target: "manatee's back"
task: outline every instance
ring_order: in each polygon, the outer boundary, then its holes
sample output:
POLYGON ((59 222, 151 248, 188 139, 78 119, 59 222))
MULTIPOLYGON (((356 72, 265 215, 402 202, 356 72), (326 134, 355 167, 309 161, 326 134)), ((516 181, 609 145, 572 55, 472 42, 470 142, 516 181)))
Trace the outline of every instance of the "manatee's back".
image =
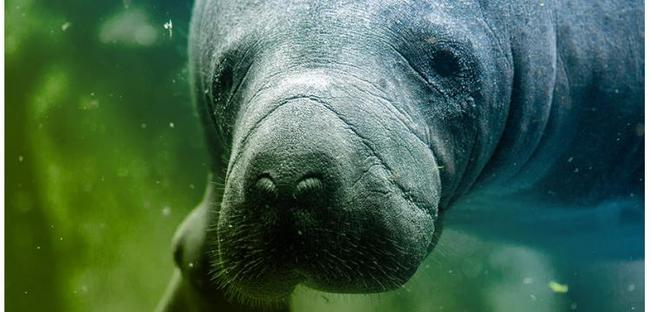
POLYGON ((557 66, 557 85, 566 84, 565 92, 556 90, 554 104, 558 119, 568 124, 563 131, 558 149, 563 151, 563 155, 540 186, 550 196, 575 198, 582 197, 584 201, 608 199, 614 197, 643 199, 644 92, 644 10, 642 1, 561 1, 562 7, 556 10, 557 66))
POLYGON ((514 177, 485 192, 475 192, 465 197, 445 214, 446 227, 459 228, 500 240, 517 240, 523 243, 542 245, 556 254, 614 259, 643 258, 644 172, 644 12, 642 1, 585 1, 534 2, 541 7, 523 10, 546 10, 553 19, 555 42, 556 74, 551 106, 542 137, 525 165, 514 177))
POLYGON ((544 1, 516 1, 499 7, 501 18, 507 20, 506 28, 509 33, 514 68, 513 87, 507 124, 492 159, 485 167, 474 189, 497 194, 526 192, 552 202, 587 205, 613 198, 643 198, 644 79, 644 10, 642 1, 562 1, 548 0, 544 1))

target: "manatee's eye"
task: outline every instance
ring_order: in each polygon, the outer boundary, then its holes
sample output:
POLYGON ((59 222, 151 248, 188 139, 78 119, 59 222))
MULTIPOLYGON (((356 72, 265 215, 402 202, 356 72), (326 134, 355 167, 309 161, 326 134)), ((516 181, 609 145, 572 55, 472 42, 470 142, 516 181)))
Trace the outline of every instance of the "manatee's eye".
POLYGON ((460 61, 461 61, 459 57, 451 51, 447 50, 441 50, 434 53, 432 58, 432 62, 435 70, 440 76, 444 77, 455 76, 460 75, 461 70, 462 70, 460 61))
POLYGON ((478 60, 474 54, 470 43, 447 41, 440 41, 436 42, 427 60, 430 74, 429 77, 430 83, 438 85, 438 90, 445 90, 446 96, 466 95, 474 92, 481 86, 478 82, 478 73, 480 69, 478 60))
POLYGON ((477 61, 471 50, 471 45, 466 43, 443 41, 439 41, 436 45, 430 59, 430 65, 439 77, 450 80, 455 80, 468 82, 466 78, 472 78, 476 75, 477 67, 477 61))
POLYGON ((226 104, 221 101, 227 100, 226 98, 230 92, 233 84, 233 69, 229 61, 225 61, 220 64, 219 68, 213 77, 212 88, 213 106, 215 102, 216 103, 221 103, 226 104))
POLYGON ((208 107, 218 132, 222 135, 228 136, 231 129, 229 121, 233 114, 234 109, 230 107, 232 105, 231 101, 233 85, 235 78, 233 68, 230 61, 225 59, 219 63, 211 78, 211 91, 207 94, 208 98, 207 105, 208 107))

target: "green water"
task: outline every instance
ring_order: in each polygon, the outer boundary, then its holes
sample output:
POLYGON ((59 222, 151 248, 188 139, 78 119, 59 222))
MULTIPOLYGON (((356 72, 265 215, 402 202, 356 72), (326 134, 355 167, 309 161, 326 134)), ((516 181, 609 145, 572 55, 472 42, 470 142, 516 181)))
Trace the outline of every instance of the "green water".
POLYGON ((153 309, 172 273, 170 242, 174 229, 201 197, 205 186, 206 160, 201 133, 190 101, 186 77, 186 25, 191 3, 171 5, 160 1, 46 1, 10 0, 5 3, 6 119, 6 200, 5 204, 6 308, 10 311, 143 311, 153 309), (172 34, 162 26, 171 19, 173 23, 172 34))

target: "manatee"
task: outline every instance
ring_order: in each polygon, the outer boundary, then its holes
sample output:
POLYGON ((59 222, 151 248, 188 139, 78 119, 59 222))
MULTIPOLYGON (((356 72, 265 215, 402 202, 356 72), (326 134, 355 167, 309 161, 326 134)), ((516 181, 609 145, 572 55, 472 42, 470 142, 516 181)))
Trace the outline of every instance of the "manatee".
POLYGON ((286 299, 297 285, 334 293, 377 293, 396 289, 408 281, 436 245, 444 224, 503 239, 512 239, 551 249, 602 258, 642 258, 643 198, 644 76, 643 1, 581 0, 574 1, 328 0, 324 1, 272 0, 199 0, 194 3, 189 40, 189 63, 192 91, 212 161, 205 197, 178 229, 174 239, 174 257, 178 268, 159 309, 173 311, 229 309, 246 311, 258 306, 286 308, 286 299))

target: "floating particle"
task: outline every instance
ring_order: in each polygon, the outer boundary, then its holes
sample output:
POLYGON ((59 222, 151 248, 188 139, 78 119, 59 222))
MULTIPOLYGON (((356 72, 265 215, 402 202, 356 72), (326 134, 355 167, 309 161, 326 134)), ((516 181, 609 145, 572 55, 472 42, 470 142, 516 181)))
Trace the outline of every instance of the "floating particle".
POLYGON ((558 293, 567 293, 568 291, 568 285, 559 283, 554 281, 550 281, 552 282, 549 282, 548 286, 553 292, 558 293))
POLYGON ((169 207, 164 207, 162 210, 162 215, 165 216, 169 216, 171 212, 171 208, 169 207))
POLYGON ((23 156, 19 156, 18 159, 19 162, 23 162, 24 158, 23 156))
POLYGON ((65 22, 65 23, 61 25, 61 30, 65 32, 71 25, 71 23, 69 22, 65 22))
POLYGON ((524 283, 522 284, 530 284, 534 281, 533 280, 531 277, 527 277, 525 278, 524 278, 522 282, 524 283))
POLYGON ((169 32, 169 36, 171 39, 172 35, 173 25, 171 19, 163 25, 164 29, 168 30, 169 32))
POLYGON ((170 128, 175 128, 175 124, 172 122, 170 122, 169 125, 170 128))

